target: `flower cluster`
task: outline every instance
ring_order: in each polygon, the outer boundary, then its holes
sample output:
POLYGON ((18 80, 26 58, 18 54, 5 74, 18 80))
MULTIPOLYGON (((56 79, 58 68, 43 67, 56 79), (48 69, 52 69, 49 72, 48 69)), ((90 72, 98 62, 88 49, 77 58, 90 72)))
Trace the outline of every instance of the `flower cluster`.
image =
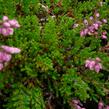
MULTIPOLYGON (((90 20, 86 20, 86 19, 83 21, 85 28, 80 31, 80 36, 93 35, 97 36, 98 34, 98 30, 103 24, 107 23, 107 20, 105 19, 100 19, 102 20, 97 19, 100 17, 100 14, 96 12, 93 17, 92 15, 89 19, 90 20)), ((101 37, 106 39, 108 37, 103 37, 105 36, 101 37)))
POLYGON ((104 104, 101 100, 98 104, 98 109, 105 109, 103 108, 108 109, 109 109, 109 105, 105 106, 104 105, 104 104))
POLYGON ((6 16, 3 16, 2 21, 0 23, 0 34, 3 34, 1 35, 6 36, 13 35, 14 31, 14 28, 19 28, 20 26, 20 25, 17 20, 13 19, 14 20, 8 20, 10 19, 6 16))
POLYGON ((9 62, 11 60, 12 56, 12 54, 20 53, 21 50, 15 47, 10 47, 5 45, 1 45, 3 46, 0 46, 1 51, 0 52, 0 69, 1 71, 4 67, 5 63, 9 62))
POLYGON ((101 62, 100 58, 97 57, 95 60, 91 59, 86 60, 85 63, 85 67, 89 68, 90 70, 94 70, 98 73, 102 68, 102 64, 99 62, 101 62))

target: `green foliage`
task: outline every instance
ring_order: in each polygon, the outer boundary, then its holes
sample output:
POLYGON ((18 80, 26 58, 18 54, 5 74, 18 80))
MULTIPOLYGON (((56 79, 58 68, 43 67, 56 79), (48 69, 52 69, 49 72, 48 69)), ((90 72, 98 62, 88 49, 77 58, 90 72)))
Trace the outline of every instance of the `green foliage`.
POLYGON ((35 87, 37 88, 27 88, 20 84, 19 83, 19 87, 18 85, 14 91, 13 89, 13 92, 11 96, 8 100, 8 104, 4 107, 6 107, 6 109, 14 109, 12 108, 19 109, 44 109, 44 102, 42 97, 42 93, 40 89, 41 88, 35 87))
POLYGON ((61 80, 61 82, 60 91, 65 99, 72 99, 72 96, 76 97, 75 96, 81 100, 87 100, 85 99, 89 98, 89 94, 87 93, 89 89, 88 85, 79 77, 77 76, 78 72, 77 73, 74 69, 70 69, 65 73, 67 74, 64 74, 61 80))
MULTIPOLYGON (((104 49, 105 47, 101 45, 101 39, 93 36, 80 37, 80 32, 83 27, 83 19, 89 19, 90 16, 93 16, 95 9, 100 13, 100 19, 106 18, 108 20, 109 11, 108 6, 108 1, 102 6, 98 5, 100 0, 86 0, 82 1, 76 0, 23 0, 0 0, 0 19, 3 15, 7 15, 10 18, 16 18, 19 22, 21 26, 19 29, 15 30, 14 35, 8 37, 4 37, 0 36, 0 45, 4 45, 15 46, 21 49, 21 53, 14 56, 13 57, 10 63, 7 63, 6 68, 2 71, 0 71, 0 95, 1 109, 39 109, 51 108, 55 109, 57 104, 62 104, 61 107, 71 109, 72 107, 69 102, 75 98, 79 99, 83 102, 89 100, 98 102, 100 98, 106 103, 109 101, 105 98, 109 93, 109 79, 108 81, 109 73, 109 58, 108 49, 106 52, 104 49), (98 73, 92 70, 85 68, 85 60, 90 58, 95 59, 93 58, 99 57, 104 68, 98 73), (76 28, 72 28, 75 23, 80 25, 76 28), (47 5, 50 12, 46 11, 47 5), (60 1, 60 5, 58 4, 60 1)), ((101 32, 107 30, 107 36, 109 39, 109 27, 108 23, 99 28, 101 32)))

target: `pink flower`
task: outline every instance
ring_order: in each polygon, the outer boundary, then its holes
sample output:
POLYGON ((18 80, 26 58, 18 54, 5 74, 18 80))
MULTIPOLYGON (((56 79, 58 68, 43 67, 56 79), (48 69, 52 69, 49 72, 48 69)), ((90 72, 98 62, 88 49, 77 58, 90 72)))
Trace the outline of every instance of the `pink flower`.
POLYGON ((98 30, 99 26, 99 24, 98 23, 94 23, 93 25, 96 30, 98 30))
POLYGON ((102 67, 101 63, 99 63, 95 65, 95 71, 98 73, 102 68, 102 67))
POLYGON ((11 59, 11 55, 6 53, 7 52, 1 51, 0 54, 0 63, 3 62, 9 62, 11 59))
POLYGON ((2 28, 0 28, 0 35, 2 32, 2 28))
POLYGON ((104 105, 103 102, 100 101, 98 104, 98 109, 103 109, 104 105))
POLYGON ((92 60, 93 61, 90 61, 89 65, 89 69, 92 70, 94 70, 94 65, 95 67, 96 62, 92 60))
POLYGON ((3 25, 5 27, 10 27, 10 24, 8 22, 4 22, 3 25))
POLYGON ((19 28, 20 26, 17 20, 10 20, 8 21, 13 28, 19 28))
POLYGON ((101 62, 101 59, 98 57, 96 57, 96 62, 101 62))
POLYGON ((13 28, 7 28, 7 31, 8 35, 13 35, 14 31, 13 28))
POLYGON ((4 64, 0 63, 0 72, 3 68, 3 65, 4 64))
POLYGON ((72 100, 74 104, 77 104, 81 101, 77 100, 74 100, 76 99, 72 100))
POLYGON ((98 73, 102 68, 102 64, 100 63, 101 61, 101 59, 97 57, 95 60, 90 59, 89 61, 89 59, 85 61, 85 67, 89 68, 90 70, 94 70, 98 73))
POLYGON ((12 54, 20 53, 21 51, 19 48, 6 46, 4 45, 2 45, 1 48, 6 52, 12 54))
POLYGON ((8 19, 8 17, 7 16, 3 16, 2 20, 5 21, 9 20, 8 19))
POLYGON ((100 14, 98 13, 94 14, 97 16, 95 17, 100 17, 100 14))
POLYGON ((85 36, 83 29, 81 32, 80 30, 80 36, 85 36))
POLYGON ((84 34, 87 35, 88 31, 87 27, 85 30, 84 28, 84 34))
POLYGON ((76 109, 83 109, 78 105, 76 105, 76 109))
POLYGON ((108 106, 107 104, 106 109, 109 109, 109 105, 108 106))
POLYGON ((8 36, 7 28, 1 28, 1 34, 4 36, 8 36))
POLYGON ((86 60, 85 63, 85 67, 89 67, 89 65, 91 61, 90 60, 86 60))
POLYGON ((107 23, 107 20, 106 19, 102 19, 103 24, 104 23, 107 23))
POLYGON ((95 27, 92 25, 93 26, 89 26, 88 28, 90 32, 94 32, 95 31, 95 27))
POLYGON ((106 35, 108 33, 105 31, 101 33, 104 35, 106 35))
POLYGON ((101 38, 103 39, 107 39, 107 36, 106 35, 102 35, 101 38))
POLYGON ((14 30, 12 29, 14 28, 3 28, 2 27, 1 32, 3 36, 13 35, 14 30))
POLYGON ((93 20, 94 19, 93 16, 90 16, 90 20, 93 20))

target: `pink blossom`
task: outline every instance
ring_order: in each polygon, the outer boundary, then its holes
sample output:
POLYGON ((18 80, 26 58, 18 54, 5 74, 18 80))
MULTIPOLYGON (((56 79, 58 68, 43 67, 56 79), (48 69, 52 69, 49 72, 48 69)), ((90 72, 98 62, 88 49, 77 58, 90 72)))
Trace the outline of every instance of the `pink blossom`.
POLYGON ((76 109, 83 109, 78 105, 76 105, 76 109))
POLYGON ((106 35, 108 33, 105 31, 101 33, 104 35, 106 35))
POLYGON ((0 63, 0 72, 3 68, 3 65, 4 64, 0 63))
POLYGON ((8 17, 7 16, 3 16, 2 20, 5 21, 9 20, 8 19, 8 17))
POLYGON ((106 35, 102 35, 101 38, 103 39, 107 39, 107 36, 106 35))
POLYGON ((90 20, 93 20, 93 16, 90 16, 90 20))
POLYGON ((12 54, 20 53, 21 51, 19 48, 6 46, 7 45, 2 45, 1 48, 6 52, 12 54))
POLYGON ((106 109, 109 109, 109 105, 108 106, 107 104, 106 109))
POLYGON ((85 67, 89 67, 89 65, 91 61, 90 60, 86 60, 85 63, 85 67))
POLYGON ((80 30, 80 36, 85 36, 83 29, 81 32, 80 30))
POLYGON ((94 70, 98 73, 102 68, 102 64, 100 63, 101 61, 101 59, 97 57, 95 60, 89 59, 85 61, 85 67, 89 68, 90 70, 94 70))
POLYGON ((0 28, 0 35, 2 32, 2 28, 0 28))
POLYGON ((89 26, 88 28, 90 32, 94 32, 95 31, 95 27, 92 25, 93 26, 89 26))
POLYGON ((94 67, 96 63, 94 63, 96 62, 92 60, 91 62, 90 60, 89 68, 90 70, 94 70, 94 67))
POLYGON ((95 71, 98 73, 102 68, 102 67, 101 63, 99 63, 95 65, 95 71))
POLYGON ((17 28, 20 27, 20 26, 17 20, 10 20, 8 21, 13 28, 17 28))
POLYGON ((98 109, 103 109, 104 105, 103 102, 100 101, 98 104, 98 109))
POLYGON ((79 100, 74 100, 76 99, 72 100, 74 104, 78 104, 79 102, 79 100))
POLYGON ((104 23, 107 23, 107 20, 106 19, 102 19, 103 24, 104 23))
POLYGON ((8 35, 13 35, 14 31, 13 28, 7 28, 7 31, 8 35))
POLYGON ((97 16, 95 17, 100 17, 100 14, 98 13, 94 14, 97 16))
POLYGON ((96 30, 98 30, 99 26, 99 24, 98 23, 94 23, 93 25, 96 30))
POLYGON ((86 35, 88 33, 88 29, 86 29, 88 28, 84 29, 84 34, 86 35))
POLYGON ((0 54, 0 63, 3 62, 9 62, 11 59, 11 55, 6 53, 6 52, 1 51, 0 54))
POLYGON ((1 34, 4 36, 8 36, 7 28, 1 28, 1 34))
POLYGON ((96 62, 100 62, 102 60, 98 57, 96 57, 96 62))
POLYGON ((3 27, 10 27, 10 24, 8 22, 4 22, 3 25, 3 27))
POLYGON ((3 28, 2 27, 1 32, 3 36, 13 35, 14 30, 12 29, 14 28, 3 28))

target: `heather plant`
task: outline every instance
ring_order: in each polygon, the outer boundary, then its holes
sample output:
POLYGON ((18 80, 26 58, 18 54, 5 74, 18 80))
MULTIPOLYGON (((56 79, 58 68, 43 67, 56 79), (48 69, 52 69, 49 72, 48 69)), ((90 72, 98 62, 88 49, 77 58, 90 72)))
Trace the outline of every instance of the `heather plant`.
POLYGON ((0 85, 0 108, 3 109, 91 109, 105 109, 109 109, 109 79, 108 81, 109 73, 109 44, 108 40, 109 36, 109 22, 108 24, 109 11, 108 0, 103 1, 101 0, 42 0, 9 0, 5 1, 1 0, 0 3, 0 19, 1 17, 0 24, 0 85), (94 108, 93 106, 95 102, 96 106, 94 108), (88 105, 89 101, 92 105, 88 105))

